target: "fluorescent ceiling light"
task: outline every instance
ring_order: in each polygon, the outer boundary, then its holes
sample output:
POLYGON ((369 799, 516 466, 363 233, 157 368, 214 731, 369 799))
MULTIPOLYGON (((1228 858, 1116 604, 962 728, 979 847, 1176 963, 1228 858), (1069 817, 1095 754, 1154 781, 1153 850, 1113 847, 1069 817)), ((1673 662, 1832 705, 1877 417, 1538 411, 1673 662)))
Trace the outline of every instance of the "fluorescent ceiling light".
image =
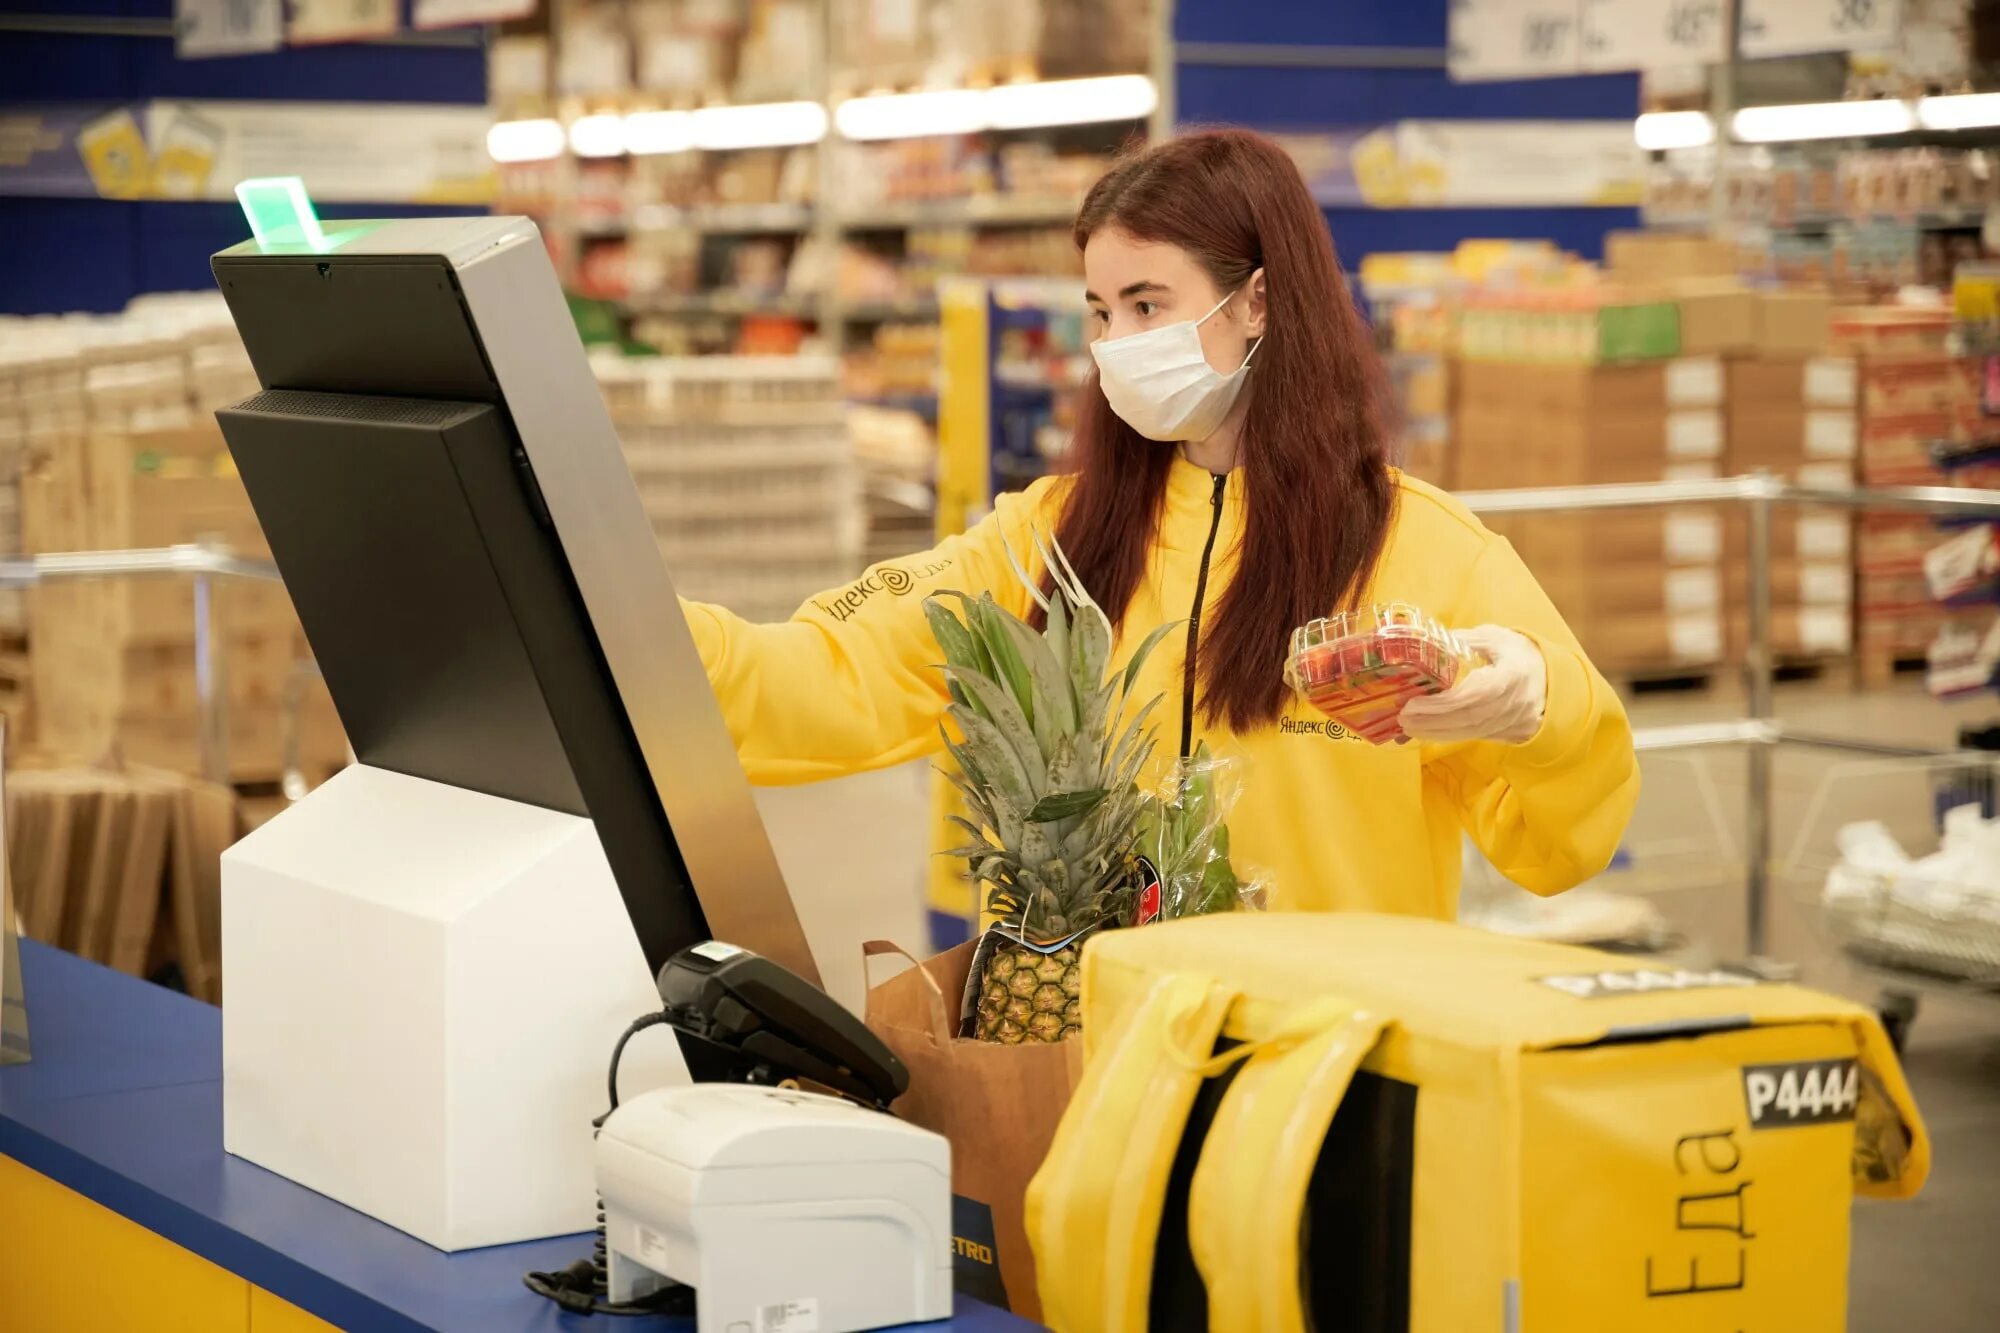
POLYGON ((875 140, 932 135, 975 133, 988 127, 988 95, 984 90, 955 89, 857 97, 841 102, 834 111, 834 123, 844 137, 855 140, 875 140))
POLYGON ((693 118, 689 113, 678 111, 648 111, 633 113, 625 117, 622 131, 626 149, 631 154, 660 154, 687 151, 693 147, 693 118))
POLYGON ((987 112, 992 128, 1008 129, 1140 119, 1149 116, 1158 105, 1158 91, 1151 77, 1133 74, 1093 78, 1007 85, 992 88, 986 95, 987 112))
POLYGON ((1732 133, 1738 140, 1755 143, 1887 135, 1908 132, 1917 124, 1909 103, 1886 99, 1743 108, 1732 119, 1732 133))
POLYGON ((619 156, 626 151, 625 119, 617 114, 603 113, 583 116, 571 123, 568 133, 569 145, 577 155, 584 157, 606 157, 619 156))
POLYGON ((1144 119, 1158 106, 1158 88, 1148 76, 1134 75, 1010 84, 983 90, 961 89, 878 95, 848 99, 835 109, 835 125, 848 139, 869 140, 971 133, 989 129, 1017 129, 1144 119))
POLYGON ((694 148, 718 150, 790 146, 815 143, 825 136, 828 119, 824 106, 816 102, 798 101, 792 102, 704 108, 691 113, 691 129, 694 148))
POLYGON ((1708 114, 1698 111, 1647 112, 1638 116, 1634 124, 1634 139, 1639 149, 1653 151, 1698 147, 1712 143, 1714 138, 1714 122, 1708 114))
POLYGON ((566 140, 562 126, 552 118, 497 122, 488 130, 487 143, 489 154, 495 161, 505 163, 533 161, 557 157, 562 153, 566 140))
POLYGON ((1932 130, 1958 130, 2000 126, 2000 93, 1924 97, 1917 102, 1917 118, 1923 127, 1932 130))

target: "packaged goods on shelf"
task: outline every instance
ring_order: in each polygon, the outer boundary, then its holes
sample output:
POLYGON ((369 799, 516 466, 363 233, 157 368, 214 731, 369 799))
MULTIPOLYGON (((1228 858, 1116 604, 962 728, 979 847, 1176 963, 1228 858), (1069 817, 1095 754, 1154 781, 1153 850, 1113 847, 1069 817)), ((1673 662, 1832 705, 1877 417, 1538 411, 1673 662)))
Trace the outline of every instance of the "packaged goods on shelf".
POLYGON ((1669 358, 1679 353, 1678 313, 1675 306, 1652 291, 1607 287, 1532 291, 1485 291, 1466 297, 1459 325, 1459 354, 1467 360, 1544 362, 1586 364, 1669 358))
POLYGON ((1991 522, 1982 522, 1955 533, 1931 548, 1924 556, 1923 567, 1932 597, 1942 603, 1974 599, 1991 600, 2000 590, 2000 540, 1996 540, 1996 528, 1991 522))
POLYGON ((838 364, 828 357, 606 358, 594 364, 663 555, 681 595, 722 604, 753 620, 786 619, 809 595, 850 579, 858 570, 865 525, 858 476, 845 423, 838 364))
POLYGON ((29 769, 10 757, 7 791, 7 846, 15 903, 27 936, 134 975, 150 975, 169 965, 177 967, 189 994, 212 1003, 220 1002, 220 855, 243 831, 235 793, 173 773, 149 768, 29 769))
POLYGON ((1993 687, 2000 678, 2000 619, 1993 619, 1983 631, 1967 624, 1946 623, 1926 651, 1926 687, 1935 697, 1950 698, 1978 693, 1993 687))
POLYGON ((971 136, 932 136, 875 142, 839 144, 841 167, 833 182, 839 188, 833 202, 843 215, 867 224, 874 210, 900 204, 960 205, 967 221, 1004 221, 1036 217, 1063 221, 1109 163, 1109 153, 1062 149, 1040 140, 1020 140, 993 145, 971 136))
MULTIPOLYGON (((1725 470, 1734 476, 1762 472, 1793 483, 1843 488, 1853 486, 1858 448, 1859 371, 1854 358, 1826 353, 1823 307, 1812 323, 1821 331, 1816 345, 1786 353, 1737 356, 1726 362, 1728 422, 1725 470)), ((1852 650, 1854 609, 1851 519, 1846 512, 1776 507, 1771 513, 1771 649, 1781 662, 1845 657, 1852 650)), ((1731 661, 1741 660, 1748 650, 1747 584, 1740 574, 1725 585, 1729 617, 1727 648, 1731 661)), ((1726 520, 1727 565, 1740 572, 1748 553, 1747 517, 1733 510, 1726 520)))
POLYGON ((1692 233, 1668 231, 1613 231, 1606 234, 1604 246, 1606 268, 1616 279, 1647 282, 1678 278, 1735 276, 1738 271, 1738 252, 1735 244, 1692 233))
MULTIPOLYGON (((1717 477, 1724 444, 1724 369, 1716 357, 1690 357, 1612 366, 1588 366, 1462 361, 1455 367, 1454 470, 1456 485, 1467 490, 1717 477)), ((1711 512, 1693 509, 1605 516, 1568 514, 1492 518, 1488 524, 1512 542, 1599 665, 1621 673, 1706 668, 1723 657, 1722 541, 1720 520, 1711 512)))
MULTIPOLYGON (((87 433, 184 426, 207 419, 215 408, 240 399, 260 387, 218 292, 159 294, 138 299, 122 315, 0 319, 0 553, 29 550, 23 478, 70 456, 87 433)), ((44 592, 0 591, 0 707, 17 742, 34 739, 32 670, 27 644, 31 600, 44 592)), ((65 550, 91 545, 75 539, 62 544, 65 550)))
POLYGON ((1826 350, 1829 342, 1829 323, 1833 308, 1831 298, 1823 292, 1804 290, 1778 290, 1761 293, 1757 303, 1758 324, 1753 345, 1764 355, 1810 355, 1826 350))
POLYGON ((1759 297, 1734 277, 1692 277, 1679 280, 1668 287, 1678 311, 1680 351, 1687 355, 1734 353, 1757 345, 1759 297))
POLYGON ((845 362, 844 375, 848 396, 861 400, 935 400, 939 391, 940 332, 937 323, 892 321, 876 326, 866 347, 849 352, 845 362))
POLYGON ((857 92, 937 81, 984 83, 1029 77, 1068 78, 1146 69, 1154 0, 1028 0, 1004 5, 982 0, 839 0, 831 9, 837 91, 857 92))
POLYGON ((1628 365, 1594 366, 1463 360, 1456 365, 1456 482, 1464 490, 1713 476, 1723 448, 1722 369, 1716 358, 1701 356, 1628 365))
MULTIPOLYGON (((51 753, 87 760, 114 753, 132 762, 188 773, 200 771, 199 711, 194 672, 195 592, 188 579, 153 579, 51 584, 36 588, 27 600, 36 744, 51 753)), ((214 541, 241 555, 267 555, 263 536, 219 432, 211 425, 166 431, 94 432, 73 437, 41 459, 24 485, 23 514, 27 545, 37 551, 137 549, 214 541)), ((231 777, 244 782, 274 782, 286 768, 288 698, 297 695, 296 757, 307 774, 323 773, 344 763, 347 746, 323 683, 303 665, 310 657, 288 597, 278 582, 230 580, 214 585, 215 658, 227 684, 231 777)))

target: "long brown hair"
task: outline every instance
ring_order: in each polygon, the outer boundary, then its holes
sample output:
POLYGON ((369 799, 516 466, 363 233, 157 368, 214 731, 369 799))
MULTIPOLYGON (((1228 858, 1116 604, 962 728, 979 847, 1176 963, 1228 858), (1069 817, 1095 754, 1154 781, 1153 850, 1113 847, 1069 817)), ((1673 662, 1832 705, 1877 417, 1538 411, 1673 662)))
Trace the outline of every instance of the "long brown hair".
MULTIPOLYGON (((1073 233, 1080 250, 1099 229, 1114 226, 1142 241, 1172 243, 1196 259, 1223 292, 1237 290, 1261 266, 1265 277, 1268 327, 1250 375, 1240 470, 1248 500, 1236 574, 1200 639, 1198 677, 1205 714, 1241 731, 1277 720, 1287 701, 1282 669, 1292 627, 1335 610, 1364 586, 1382 549, 1395 501, 1386 459, 1390 416, 1382 366, 1340 271, 1326 223, 1293 162, 1274 141, 1245 130, 1194 132, 1125 157, 1098 180, 1083 203, 1073 233)), ((1120 620, 1139 584, 1161 512, 1175 448, 1142 437, 1112 412, 1093 373, 1083 392, 1070 460, 1077 474, 1058 527, 1059 542, 1095 600, 1120 620)))

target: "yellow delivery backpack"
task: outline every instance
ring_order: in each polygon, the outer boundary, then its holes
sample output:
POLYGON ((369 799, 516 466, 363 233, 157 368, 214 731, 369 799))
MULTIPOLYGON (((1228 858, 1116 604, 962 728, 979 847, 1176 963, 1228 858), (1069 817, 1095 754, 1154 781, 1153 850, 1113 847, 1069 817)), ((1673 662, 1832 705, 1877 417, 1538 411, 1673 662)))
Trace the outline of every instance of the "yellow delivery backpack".
POLYGON ((1083 954, 1085 1072, 1026 1202, 1046 1321, 1067 1333, 1205 1328, 1217 1333, 1813 1333, 1844 1328, 1851 1196, 1910 1197, 1928 1173, 1928 1141, 1893 1052, 1872 1012, 1834 997, 1731 970, 1679 970, 1594 950, 1517 940, 1447 923, 1387 916, 1235 913, 1103 934, 1083 954))

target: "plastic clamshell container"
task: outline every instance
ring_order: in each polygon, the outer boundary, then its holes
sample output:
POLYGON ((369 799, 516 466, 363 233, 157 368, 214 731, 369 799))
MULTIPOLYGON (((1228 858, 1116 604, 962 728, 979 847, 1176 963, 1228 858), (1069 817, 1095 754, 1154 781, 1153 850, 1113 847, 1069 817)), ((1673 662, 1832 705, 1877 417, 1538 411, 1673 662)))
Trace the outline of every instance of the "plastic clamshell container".
POLYGON ((1442 692, 1478 663, 1475 655, 1449 631, 1418 608, 1406 603, 1369 603, 1295 628, 1286 669, 1287 680, 1308 704, 1371 744, 1406 741, 1397 717, 1411 698, 1442 692))

